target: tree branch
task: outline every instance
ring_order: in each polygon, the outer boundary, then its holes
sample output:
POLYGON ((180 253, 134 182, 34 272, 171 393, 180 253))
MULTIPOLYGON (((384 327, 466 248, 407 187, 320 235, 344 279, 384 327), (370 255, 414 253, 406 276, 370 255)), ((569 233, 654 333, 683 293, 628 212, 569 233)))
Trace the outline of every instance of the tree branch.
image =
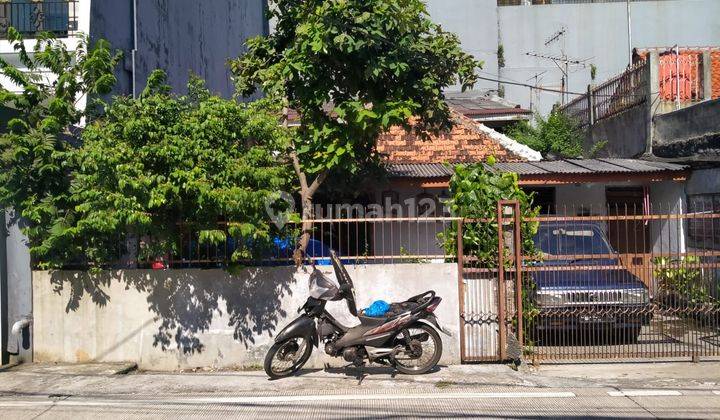
POLYGON ((319 173, 310 186, 308 191, 311 196, 315 193, 320 186, 326 179, 328 175, 329 171, 326 169, 319 173))
POLYGON ((308 189, 306 174, 302 171, 297 153, 294 148, 290 153, 294 170, 299 179, 301 190, 304 194, 308 189))

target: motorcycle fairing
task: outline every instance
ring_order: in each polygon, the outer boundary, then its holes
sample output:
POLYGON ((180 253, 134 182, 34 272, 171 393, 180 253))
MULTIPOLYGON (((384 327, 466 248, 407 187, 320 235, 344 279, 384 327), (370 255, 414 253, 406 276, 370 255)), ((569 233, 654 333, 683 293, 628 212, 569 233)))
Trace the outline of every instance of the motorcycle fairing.
POLYGON ((345 285, 349 287, 349 292, 344 294, 348 309, 352 315, 357 317, 358 313, 356 305, 355 292, 353 283, 347 271, 335 252, 331 250, 330 253, 330 259, 332 263, 334 271, 336 275, 338 283, 342 286, 345 285))
POLYGON ((310 337, 314 346, 318 348, 318 335, 316 331, 316 326, 315 319, 307 315, 301 315, 289 324, 276 336, 275 341, 277 343, 285 341, 289 338, 297 336, 310 337))

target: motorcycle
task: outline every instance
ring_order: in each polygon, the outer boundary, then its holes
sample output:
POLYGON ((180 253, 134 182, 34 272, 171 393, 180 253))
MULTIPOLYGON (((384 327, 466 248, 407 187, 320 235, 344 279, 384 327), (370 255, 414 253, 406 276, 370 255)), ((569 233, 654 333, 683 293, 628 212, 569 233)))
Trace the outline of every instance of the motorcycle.
POLYGON ((434 368, 442 355, 442 342, 438 331, 450 336, 449 332, 441 327, 433 313, 442 300, 431 290, 412 297, 403 302, 390 304, 390 310, 382 317, 369 317, 362 311, 358 313, 353 282, 335 252, 331 251, 330 258, 338 283, 326 277, 313 264, 309 284, 310 296, 297 313, 303 313, 279 333, 264 360, 264 370, 270 378, 277 379, 293 375, 308 361, 314 348, 323 344, 325 353, 334 357, 341 357, 347 362, 357 367, 363 366, 366 362, 388 365, 405 374, 423 374, 434 368), (345 299, 349 312, 360 320, 360 324, 354 327, 346 327, 325 310, 326 302, 345 299))

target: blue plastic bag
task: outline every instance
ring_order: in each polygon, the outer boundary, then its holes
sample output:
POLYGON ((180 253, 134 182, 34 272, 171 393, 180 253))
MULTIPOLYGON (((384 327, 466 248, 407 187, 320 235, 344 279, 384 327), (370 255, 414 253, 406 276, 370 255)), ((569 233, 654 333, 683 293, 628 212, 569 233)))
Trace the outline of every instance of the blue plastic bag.
POLYGON ((372 317, 382 317, 388 312, 390 308, 390 304, 382 300, 375 301, 367 308, 364 311, 365 316, 372 317))

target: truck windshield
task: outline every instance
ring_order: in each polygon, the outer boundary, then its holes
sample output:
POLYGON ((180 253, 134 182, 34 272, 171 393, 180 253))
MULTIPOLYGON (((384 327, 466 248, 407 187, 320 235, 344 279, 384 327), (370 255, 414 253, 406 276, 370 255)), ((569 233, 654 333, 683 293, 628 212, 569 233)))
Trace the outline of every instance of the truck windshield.
POLYGON ((612 254, 613 252, 609 247, 599 227, 583 225, 579 226, 567 225, 569 226, 541 226, 534 238, 535 245, 545 254, 558 255, 577 255, 600 254, 612 254))

